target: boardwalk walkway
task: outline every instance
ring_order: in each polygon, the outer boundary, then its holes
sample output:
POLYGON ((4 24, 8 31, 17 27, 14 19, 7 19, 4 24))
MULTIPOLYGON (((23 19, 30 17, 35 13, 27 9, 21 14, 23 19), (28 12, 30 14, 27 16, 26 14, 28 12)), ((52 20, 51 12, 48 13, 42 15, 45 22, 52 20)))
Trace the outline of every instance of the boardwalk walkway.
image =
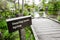
POLYGON ((40 19, 36 18, 32 20, 32 26, 35 31, 36 34, 39 40, 60 40, 60 24, 57 23, 51 20, 44 18, 38 18, 40 19))

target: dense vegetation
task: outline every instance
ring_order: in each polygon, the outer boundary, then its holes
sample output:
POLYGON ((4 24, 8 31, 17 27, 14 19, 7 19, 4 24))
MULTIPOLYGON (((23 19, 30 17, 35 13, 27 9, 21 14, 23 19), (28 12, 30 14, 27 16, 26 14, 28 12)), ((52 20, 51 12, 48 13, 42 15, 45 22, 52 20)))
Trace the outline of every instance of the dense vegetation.
POLYGON ((43 0, 43 3, 44 7, 43 5, 43 10, 48 12, 47 15, 53 18, 60 20, 60 0, 49 0, 46 4, 46 2, 47 1, 43 0))
MULTIPOLYGON (((19 35, 18 35, 18 31, 15 32, 14 33, 10 33, 8 32, 7 24, 6 24, 6 19, 9 19, 9 18, 14 18, 14 17, 17 17, 22 15, 27 16, 27 15, 32 15, 32 16, 35 16, 32 14, 34 12, 34 10, 37 11, 39 10, 39 12, 41 12, 41 13, 39 13, 42 17, 44 11, 47 11, 48 13, 47 14, 48 16, 57 16, 55 17, 57 19, 60 21, 60 0, 49 0, 49 2, 48 3, 45 3, 45 0, 42 1, 43 4, 42 7, 40 10, 39 7, 37 6, 34 3, 32 5, 24 4, 24 10, 22 10, 22 5, 19 4, 19 2, 18 3, 15 3, 15 1, 14 0, 0 0, 0 31, 2 33, 2 36, 0 35, 3 38, 0 38, 0 40, 19 40, 19 35), (46 7, 48 8, 46 9, 46 7), (22 14, 22 12, 24 13, 22 14), (55 1, 53 2, 53 1, 55 1), (41 11, 42 11, 42 12, 41 11), (16 36, 17 35, 17 36, 16 36)), ((31 33, 31 28, 30 27, 26 27, 25 30, 26 31, 26 40, 28 40, 29 39, 29 37, 31 38, 31 40, 35 40, 34 37, 33 33, 31 33), (32 35, 32 37, 29 36, 32 35), (28 30, 28 31, 27 31, 28 30)), ((41 4, 38 4, 41 5, 41 4)))
MULTIPOLYGON (((22 5, 21 5, 17 3, 14 2, 16 1, 10 0, 11 1, 5 0, 0 0, 0 40, 19 40, 19 32, 18 31, 11 33, 9 33, 6 21, 6 19, 17 17, 23 15, 25 16, 30 15, 30 12, 32 12, 31 8, 33 7, 27 4, 23 5, 25 6, 24 13, 22 14, 22 5), (18 7, 19 7, 19 8, 18 9, 18 7)), ((30 27, 29 25, 28 27, 24 28, 26 32, 26 36, 25 34, 26 38, 26 40, 32 39, 30 40, 35 40, 34 36, 30 27), (30 36, 31 36, 31 37, 30 38, 30 36)))

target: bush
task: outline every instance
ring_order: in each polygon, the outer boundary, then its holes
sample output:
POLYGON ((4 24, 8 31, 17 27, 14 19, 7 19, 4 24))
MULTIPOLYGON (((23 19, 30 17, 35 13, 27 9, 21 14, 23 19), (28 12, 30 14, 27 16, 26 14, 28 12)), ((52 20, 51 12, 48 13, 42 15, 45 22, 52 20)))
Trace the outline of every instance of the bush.
POLYGON ((29 14, 30 13, 26 10, 24 10, 24 16, 28 16, 29 14))
POLYGON ((57 17, 58 21, 60 21, 60 16, 57 17))
POLYGON ((0 29, 5 29, 6 30, 7 29, 7 25, 5 19, 1 19, 0 22, 0 29))

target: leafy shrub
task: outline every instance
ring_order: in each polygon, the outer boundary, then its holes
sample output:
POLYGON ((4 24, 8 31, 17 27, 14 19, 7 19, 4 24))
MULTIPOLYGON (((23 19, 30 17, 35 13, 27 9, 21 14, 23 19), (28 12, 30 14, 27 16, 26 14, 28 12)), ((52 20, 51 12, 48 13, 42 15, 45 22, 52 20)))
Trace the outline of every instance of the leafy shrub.
POLYGON ((57 17, 58 21, 60 21, 60 16, 57 17))
POLYGON ((24 10, 24 16, 28 16, 29 14, 30 13, 26 10, 24 10))
POLYGON ((18 31, 11 33, 10 34, 8 30, 3 30, 2 32, 4 40, 17 40, 15 39, 19 38, 19 36, 18 31))
POLYGON ((7 29, 7 25, 5 19, 1 19, 3 20, 0 20, 0 29, 7 29))

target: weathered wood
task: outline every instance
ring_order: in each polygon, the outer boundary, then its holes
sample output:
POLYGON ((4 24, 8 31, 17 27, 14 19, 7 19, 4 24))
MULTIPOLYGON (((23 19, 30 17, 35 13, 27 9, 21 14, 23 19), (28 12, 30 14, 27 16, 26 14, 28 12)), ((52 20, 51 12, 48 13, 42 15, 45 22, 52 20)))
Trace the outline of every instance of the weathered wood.
POLYGON ((41 19, 33 19, 32 22, 32 26, 35 31, 37 36, 39 40, 60 40, 60 24, 48 19, 44 18, 39 18, 41 19))
POLYGON ((0 31, 0 40, 4 40, 3 37, 2 33, 0 31))
POLYGON ((20 40, 26 40, 25 35, 26 34, 24 29, 20 29, 19 32, 20 30, 20 40))
POLYGON ((32 16, 22 16, 24 17, 20 17, 9 19, 5 20, 7 21, 7 25, 8 27, 9 33, 15 32, 15 31, 19 30, 19 32, 20 40, 26 40, 25 37, 25 32, 24 27, 29 26, 32 24, 31 17, 32 16))
POLYGON ((0 34, 0 40, 1 40, 2 36, 1 31, 0 34))
POLYGON ((23 16, 25 17, 20 17, 9 19, 5 20, 7 21, 7 24, 9 32, 13 32, 20 29, 25 28, 23 27, 28 26, 32 24, 31 20, 31 16, 23 16))

